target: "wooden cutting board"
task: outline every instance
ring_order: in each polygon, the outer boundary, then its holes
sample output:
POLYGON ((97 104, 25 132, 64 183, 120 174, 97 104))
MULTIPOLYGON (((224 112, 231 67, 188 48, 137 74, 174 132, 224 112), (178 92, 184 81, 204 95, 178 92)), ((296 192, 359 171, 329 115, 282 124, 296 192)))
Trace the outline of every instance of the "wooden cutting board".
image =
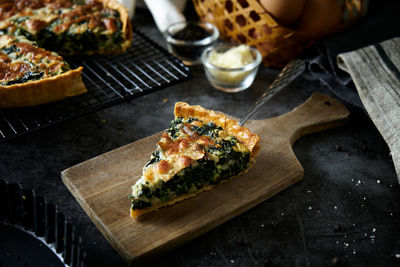
POLYGON ((254 167, 247 173, 222 184, 211 190, 176 204, 142 216, 134 220, 130 218, 129 212, 130 204, 128 196, 131 192, 131 187, 141 175, 143 167, 150 157, 161 134, 159 133, 111 151, 65 170, 61 174, 62 180, 98 228, 114 248, 128 263, 145 261, 153 258, 204 233, 238 215, 300 180, 303 175, 303 169, 292 151, 292 143, 303 135, 342 125, 349 116, 349 111, 340 103, 324 95, 317 93, 300 106, 285 115, 265 120, 250 121, 245 125, 260 136, 261 150, 254 167))

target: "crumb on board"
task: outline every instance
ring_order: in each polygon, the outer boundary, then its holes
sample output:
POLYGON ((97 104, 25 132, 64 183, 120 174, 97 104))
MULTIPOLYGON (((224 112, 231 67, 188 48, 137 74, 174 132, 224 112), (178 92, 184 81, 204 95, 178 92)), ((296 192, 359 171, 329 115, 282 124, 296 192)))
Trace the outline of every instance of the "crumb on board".
POLYGON ((162 103, 167 103, 169 100, 166 98, 165 97, 162 101, 164 102, 162 103))

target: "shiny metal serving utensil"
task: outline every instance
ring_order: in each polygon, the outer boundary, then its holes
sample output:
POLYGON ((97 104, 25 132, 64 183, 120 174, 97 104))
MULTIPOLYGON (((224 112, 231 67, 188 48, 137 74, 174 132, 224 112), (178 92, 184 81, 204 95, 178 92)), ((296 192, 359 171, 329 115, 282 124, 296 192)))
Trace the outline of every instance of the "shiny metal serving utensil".
POLYGON ((302 73, 303 73, 305 69, 305 65, 304 61, 296 59, 289 62, 282 70, 277 77, 264 93, 249 110, 241 120, 238 125, 243 126, 250 117, 263 105, 270 99, 278 92, 289 84, 302 73))

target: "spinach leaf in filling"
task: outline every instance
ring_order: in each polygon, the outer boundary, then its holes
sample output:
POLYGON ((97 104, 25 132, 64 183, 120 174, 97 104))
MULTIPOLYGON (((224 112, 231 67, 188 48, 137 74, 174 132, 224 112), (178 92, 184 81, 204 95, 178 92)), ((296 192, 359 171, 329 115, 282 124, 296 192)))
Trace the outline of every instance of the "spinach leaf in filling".
POLYGON ((177 135, 181 128, 183 123, 183 119, 182 117, 178 117, 170 122, 170 126, 166 131, 172 138, 176 138, 178 137, 177 135))
POLYGON ((12 53, 18 52, 19 50, 18 46, 17 48, 13 43, 12 45, 2 48, 0 51, 8 55, 12 53))
POLYGON ((146 167, 152 164, 160 161, 161 160, 160 156, 160 152, 161 151, 157 150, 152 154, 150 161, 147 162, 145 166, 146 167))
POLYGON ((192 128, 192 130, 196 132, 200 135, 208 136, 212 138, 214 138, 218 137, 218 131, 223 129, 222 128, 217 126, 212 122, 207 123, 209 124, 204 124, 201 126, 197 126, 193 125, 192 128))
POLYGON ((43 72, 35 73, 37 72, 31 72, 29 71, 25 73, 25 75, 17 79, 9 81, 2 83, 2 85, 11 85, 20 83, 24 83, 29 81, 38 80, 42 78, 44 74, 43 72))

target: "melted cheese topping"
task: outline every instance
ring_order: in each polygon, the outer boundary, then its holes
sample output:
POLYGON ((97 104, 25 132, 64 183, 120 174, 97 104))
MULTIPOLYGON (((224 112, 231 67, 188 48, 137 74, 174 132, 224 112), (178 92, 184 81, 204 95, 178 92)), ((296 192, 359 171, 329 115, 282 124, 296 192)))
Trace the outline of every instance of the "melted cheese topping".
POLYGON ((144 173, 143 176, 145 180, 151 183, 156 183, 160 180, 165 182, 172 178, 176 174, 183 169, 189 166, 196 160, 203 158, 205 155, 205 147, 201 145, 203 138, 195 137, 192 135, 185 139, 181 138, 174 140, 166 133, 164 133, 161 139, 157 144, 157 148, 160 153, 161 160, 159 162, 144 169, 144 173))

